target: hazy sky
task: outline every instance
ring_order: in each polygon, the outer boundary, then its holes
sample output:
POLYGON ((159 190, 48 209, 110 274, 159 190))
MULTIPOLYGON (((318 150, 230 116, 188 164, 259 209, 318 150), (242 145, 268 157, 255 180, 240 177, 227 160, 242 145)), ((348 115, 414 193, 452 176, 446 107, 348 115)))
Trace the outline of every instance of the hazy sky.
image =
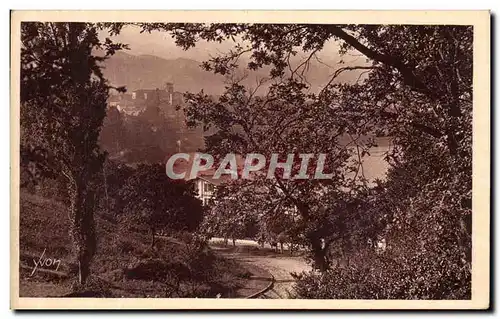
MULTIPOLYGON (((226 52, 233 47, 234 42, 230 41, 219 43, 200 41, 195 47, 185 51, 177 46, 169 33, 165 32, 140 33, 139 27, 128 26, 117 36, 112 39, 129 44, 130 50, 125 52, 136 55, 149 54, 169 59, 186 58, 201 61, 207 60, 210 56, 214 56, 222 52, 226 52)), ((338 61, 338 43, 331 40, 319 54, 318 52, 318 57, 325 62, 330 64, 338 61)), ((356 59, 355 55, 347 58, 350 59, 356 59)), ((305 57, 305 53, 301 54, 305 57)))
POLYGON ((208 59, 211 53, 213 55, 217 54, 217 50, 221 50, 225 51, 231 48, 231 43, 216 44, 203 41, 197 43, 196 47, 186 51, 176 45, 169 33, 165 32, 139 33, 140 29, 137 27, 128 26, 123 29, 119 35, 112 38, 120 42, 129 44, 130 50, 125 52, 136 55, 149 54, 169 59, 184 58, 192 59, 202 61, 208 59))
MULTIPOLYGON (((182 58, 195 60, 201 62, 209 60, 211 56, 216 56, 227 52, 234 47, 236 43, 230 40, 221 43, 201 41, 197 42, 195 47, 186 51, 176 45, 174 40, 168 32, 161 32, 157 31, 150 33, 140 33, 140 28, 133 26, 126 26, 118 36, 113 37, 114 41, 128 44, 130 49, 123 52, 134 55, 152 55, 171 60, 182 58)), ((339 43, 335 41, 331 41, 326 43, 322 51, 316 54, 319 61, 312 57, 310 66, 303 70, 303 75, 307 80, 312 91, 320 90, 331 78, 337 69, 350 65, 362 65, 366 63, 365 58, 359 55, 349 53, 340 58, 338 53, 339 47, 339 43), (341 59, 344 64, 338 64, 341 59)), ((343 82, 348 82, 355 81, 360 78, 360 71, 352 71, 341 74, 336 81, 343 82)), ((311 53, 299 52, 296 57, 291 59, 291 67, 294 68, 300 65, 311 53)), ((255 86, 256 79, 262 77, 263 73, 257 71, 257 73, 250 72, 249 81, 255 86)), ((239 58, 240 67, 245 67, 248 55, 239 58)), ((147 70, 146 73, 153 74, 157 70, 147 70)), ((102 34, 103 37, 109 36, 106 32, 102 34)), ((223 79, 219 85, 223 88, 223 79)))

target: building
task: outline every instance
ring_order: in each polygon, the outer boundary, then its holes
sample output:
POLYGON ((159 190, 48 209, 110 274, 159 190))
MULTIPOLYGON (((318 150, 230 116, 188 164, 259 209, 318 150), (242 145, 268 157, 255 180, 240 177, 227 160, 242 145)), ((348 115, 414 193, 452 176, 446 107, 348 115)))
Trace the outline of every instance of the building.
POLYGON ((221 185, 223 180, 221 179, 214 179, 210 176, 201 176, 195 179, 195 196, 202 201, 202 205, 204 206, 212 204, 215 198, 215 194, 217 187, 221 185))
POLYGON ((185 173, 184 180, 189 181, 194 180, 194 185, 195 197, 201 200, 203 206, 211 204, 215 197, 216 190, 222 183, 224 179, 214 179, 215 169, 213 168, 199 172, 196 177, 192 179, 190 175, 194 157, 196 153, 192 152, 189 155, 189 160, 187 161, 182 159, 175 162, 173 169, 176 173, 185 173))
MULTIPOLYGON (((202 201, 203 206, 211 204, 215 199, 216 192, 217 188, 231 181, 231 176, 223 173, 218 179, 214 179, 215 172, 218 167, 218 164, 214 164, 212 168, 199 172, 194 179, 195 185, 195 196, 202 201)), ((195 153, 190 153, 190 159, 188 162, 180 160, 178 165, 174 165, 174 170, 177 173, 186 172, 186 180, 190 180, 190 166, 191 168, 195 153)), ((244 164, 245 159, 237 154, 236 159, 238 174, 241 174, 244 164)))
POLYGON ((131 93, 123 93, 109 96, 108 105, 117 107, 122 112, 129 114, 134 114, 138 111, 145 111, 147 107, 158 106, 167 118, 178 118, 182 117, 182 112, 180 109, 183 103, 183 94, 179 92, 175 92, 173 83, 165 83, 164 89, 154 88, 156 89, 140 89, 136 90, 131 93))
POLYGON ((129 93, 124 93, 112 95, 108 98, 108 106, 117 108, 120 112, 129 116, 143 116, 152 123, 167 122, 169 127, 173 128, 180 138, 182 149, 191 151, 202 148, 204 144, 203 131, 201 127, 192 128, 187 126, 186 119, 182 106, 184 105, 183 94, 175 91, 173 83, 167 82, 162 89, 157 88, 153 89, 139 89, 129 93))

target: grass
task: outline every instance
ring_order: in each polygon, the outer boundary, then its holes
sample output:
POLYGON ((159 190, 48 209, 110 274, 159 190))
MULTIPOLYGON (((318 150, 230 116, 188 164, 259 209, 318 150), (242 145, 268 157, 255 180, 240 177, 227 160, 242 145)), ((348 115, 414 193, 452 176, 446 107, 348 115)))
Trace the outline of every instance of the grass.
MULTIPOLYGON (((150 238, 148 234, 130 231, 118 223, 98 212, 96 216, 96 225, 98 242, 97 251, 92 263, 91 271, 92 275, 86 288, 87 293, 102 297, 212 297, 219 296, 223 298, 234 297, 242 297, 238 290, 250 283, 252 276, 245 267, 214 253, 207 247, 195 247, 187 240, 161 237, 152 251, 150 247, 150 238)), ((73 263, 71 243, 69 238, 67 208, 61 203, 21 190, 20 207, 20 297, 49 297, 69 295, 73 291, 76 265, 73 263), (39 266, 33 274, 34 261, 38 261, 45 249, 44 258, 62 261, 57 272, 54 265, 39 266)))

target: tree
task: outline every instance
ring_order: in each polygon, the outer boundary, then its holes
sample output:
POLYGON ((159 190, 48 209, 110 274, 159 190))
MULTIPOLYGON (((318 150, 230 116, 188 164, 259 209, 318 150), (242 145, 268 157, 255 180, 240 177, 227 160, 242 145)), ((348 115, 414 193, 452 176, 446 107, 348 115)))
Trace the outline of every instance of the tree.
MULTIPOLYGON (((395 146, 386 156, 392 167, 378 199, 366 205, 353 204, 357 207, 369 206, 380 227, 377 231, 390 239, 400 248, 393 260, 402 260, 407 268, 407 282, 417 285, 422 275, 434 284, 430 290, 408 289, 416 293, 399 296, 405 298, 424 297, 449 298, 467 298, 470 294, 472 169, 472 51, 473 34, 471 26, 395 25, 324 25, 301 24, 140 24, 145 31, 164 30, 173 34, 178 45, 186 49, 193 47, 198 40, 217 41, 243 39, 227 54, 217 56, 204 63, 204 68, 226 75, 239 65, 238 59, 249 54, 247 67, 253 70, 270 65, 270 77, 274 79, 287 79, 287 88, 294 88, 296 82, 307 83, 303 75, 309 64, 325 46, 328 41, 337 41, 340 46, 339 55, 350 53, 361 54, 367 61, 358 65, 340 65, 320 91, 308 97, 331 110, 322 117, 315 118, 323 124, 334 118, 341 118, 345 124, 328 126, 335 132, 340 127, 355 137, 372 134, 390 136, 395 146), (358 72, 360 78, 352 83, 337 83, 339 75, 347 72, 358 72), (420 260, 427 257, 429 267, 427 273, 409 260, 420 260), (307 58, 301 63, 293 65, 290 61, 298 52, 307 53, 307 58), (419 245, 425 249, 413 249, 419 245)), ((339 229, 353 229, 367 221, 345 217, 345 224, 339 229)), ((336 203, 337 208, 355 203, 362 193, 336 203)), ((226 130, 222 140, 231 143, 239 138, 226 130)), ((216 112, 204 114, 204 118, 212 120, 215 116, 216 112)), ((219 117, 226 118, 224 109, 220 107, 219 117)), ((298 103, 286 101, 288 105, 298 107, 298 103)), ((237 122, 233 117, 227 115, 227 121, 237 122)), ((337 214, 336 210, 327 212, 329 216, 337 214)), ((361 156, 368 150, 365 146, 360 152, 361 156)))
POLYGON ((34 177, 63 175, 68 190, 70 229, 79 270, 79 283, 83 284, 87 280, 91 260, 96 248, 96 243, 93 217, 97 194, 94 192, 96 175, 101 171, 104 154, 100 150, 97 143, 99 133, 105 114, 108 92, 111 88, 103 77, 99 63, 124 46, 113 43, 108 39, 102 43, 98 38, 98 32, 104 26, 87 23, 50 23, 22 22, 21 30, 21 164, 34 163, 36 168, 34 177), (104 56, 95 56, 93 50, 104 50, 104 56))
POLYGON ((241 211, 242 208, 241 203, 236 197, 220 197, 210 206, 204 219, 202 228, 207 237, 220 236, 224 238, 227 245, 227 239, 232 239, 234 247, 236 243, 236 239, 248 237, 253 237, 256 233, 256 216, 248 211, 241 211))
POLYGON ((126 161, 131 162, 138 162, 157 163, 163 160, 167 154, 177 152, 178 148, 177 142, 181 137, 179 133, 178 123, 171 119, 166 117, 163 111, 161 111, 161 105, 156 103, 153 99, 144 111, 137 116, 127 116, 124 122, 126 141, 125 139, 123 145, 127 153, 126 161))
MULTIPOLYGON (((243 179, 225 185, 226 196, 237 198, 241 207, 238 212, 258 212, 262 215, 271 214, 277 218, 287 218, 291 209, 298 215, 294 220, 304 235, 305 244, 312 248, 315 266, 325 271, 329 266, 326 257, 327 245, 322 245, 322 240, 326 235, 326 213, 332 206, 325 207, 323 197, 330 196, 337 198, 342 197, 343 189, 352 183, 344 175, 345 170, 349 169, 349 150, 345 147, 341 146, 338 139, 344 129, 342 119, 328 116, 330 109, 303 92, 304 85, 293 80, 271 85, 266 96, 255 95, 257 89, 250 91, 238 83, 229 84, 226 92, 217 100, 202 94, 188 94, 187 115, 189 119, 209 129, 214 128, 215 133, 207 137, 206 144, 207 150, 216 157, 231 153, 245 154, 256 153, 261 154, 269 160, 273 154, 279 154, 281 162, 290 154, 303 153, 326 154, 324 171, 332 174, 331 179, 288 179, 282 171, 277 170, 272 178, 267 178, 267 174, 254 174, 251 179, 243 179)), ((300 158, 294 155, 292 172, 293 176, 300 170, 300 158)), ((307 174, 314 175, 317 164, 311 159, 307 174)))
POLYGON ((102 128, 100 132, 99 141, 102 148, 113 155, 125 149, 127 138, 127 133, 123 117, 119 110, 115 107, 109 107, 106 113, 102 128))
POLYGON ((101 204, 110 215, 110 217, 116 218, 119 210, 121 209, 120 202, 120 190, 122 187, 134 172, 133 168, 119 161, 114 161, 107 158, 103 165, 101 181, 100 188, 97 190, 105 195, 101 204))
MULTIPOLYGON (((368 65, 339 67, 319 94, 325 99, 340 88, 352 90, 361 86, 336 84, 335 80, 341 73, 356 70, 369 70, 368 82, 374 88, 365 94, 371 96, 372 110, 382 111, 392 101, 390 94, 405 92, 418 100, 440 106, 435 115, 448 118, 447 125, 458 125, 451 120, 467 115, 461 108, 468 107, 472 94, 471 60, 472 56, 472 28, 464 26, 412 26, 378 25, 250 24, 139 24, 145 31, 160 30, 171 32, 174 36, 178 45, 186 49, 194 47, 199 39, 210 41, 225 41, 240 36, 246 45, 236 44, 234 50, 222 56, 217 56, 204 63, 204 67, 217 73, 226 74, 236 67, 239 59, 244 53, 251 53, 247 66, 251 70, 271 65, 270 75, 274 78, 286 75, 291 78, 301 78, 301 73, 328 41, 340 41, 340 55, 356 50, 368 59, 368 65), (294 69, 290 63, 290 57, 298 54, 297 48, 311 55, 294 69)), ((463 137, 458 131, 459 127, 441 127, 436 123, 426 123, 412 117, 405 125, 436 138, 445 137, 450 151, 455 154, 463 137)), ((393 121, 398 117, 401 121, 405 114, 381 114, 393 121)))
POLYGON ((166 174, 164 165, 158 164, 140 164, 132 176, 128 179, 123 187, 119 190, 121 216, 122 220, 133 226, 145 226, 150 231, 151 237, 151 248, 154 248, 155 242, 155 235, 158 230, 175 231, 185 231, 192 232, 197 229, 203 218, 203 208, 200 201, 194 197, 193 189, 193 185, 184 181, 170 180, 166 174))
POLYGON ((266 242, 270 243, 273 247, 275 244, 277 249, 279 243, 281 250, 283 254, 284 247, 282 246, 286 243, 290 244, 290 251, 293 251, 292 247, 294 243, 299 241, 298 239, 298 235, 295 228, 296 227, 296 223, 290 211, 288 214, 281 214, 278 211, 279 216, 274 216, 274 214, 268 214, 260 220, 260 232, 259 237, 262 243, 262 245, 266 242))

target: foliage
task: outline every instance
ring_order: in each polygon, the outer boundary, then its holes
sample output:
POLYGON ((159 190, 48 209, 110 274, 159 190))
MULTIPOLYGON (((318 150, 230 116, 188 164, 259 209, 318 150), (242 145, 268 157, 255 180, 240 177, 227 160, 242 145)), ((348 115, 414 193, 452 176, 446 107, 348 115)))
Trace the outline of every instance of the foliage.
POLYGON ((178 132, 178 124, 172 120, 167 118, 161 113, 157 107, 152 107, 137 116, 127 116, 124 123, 126 140, 124 144, 124 148, 127 152, 125 159, 128 162, 139 162, 156 163, 165 160, 165 154, 177 152, 178 148, 177 141, 181 138, 178 132))
MULTIPOLYGON (((401 25, 227 24, 154 24, 141 24, 144 31, 163 30, 172 33, 178 45, 186 49, 193 47, 199 40, 218 41, 241 39, 230 52, 214 57, 203 64, 206 69, 221 74, 229 74, 240 65, 240 57, 248 55, 247 68, 252 70, 270 65, 270 78, 279 84, 272 85, 265 97, 257 97, 239 85, 231 85, 217 102, 202 96, 190 96, 191 106, 186 110, 192 119, 216 128, 217 132, 208 141, 208 150, 222 154, 229 150, 244 153, 256 152, 267 153, 323 152, 334 155, 337 171, 327 188, 318 189, 318 183, 307 181, 288 185, 276 178, 276 185, 259 194, 258 190, 267 186, 256 178, 252 205, 264 213, 274 204, 285 211, 295 207, 312 251, 317 258, 320 254, 317 244, 319 237, 344 251, 340 256, 346 262, 365 251, 368 239, 385 238, 388 247, 387 258, 394 267, 379 263, 374 253, 364 254, 363 264, 349 264, 357 270, 367 266, 364 271, 348 271, 351 275, 321 267, 325 274, 319 276, 320 283, 332 292, 338 281, 342 288, 358 285, 347 297, 397 296, 403 298, 470 298, 472 155, 472 29, 468 26, 401 25), (356 143, 361 135, 391 136, 394 146, 385 157, 392 167, 385 182, 372 189, 353 167, 358 181, 347 181, 346 151, 335 147, 335 134, 351 135, 358 164, 369 151, 369 146, 356 143), (338 41, 340 55, 361 54, 367 60, 357 65, 342 62, 319 92, 305 94, 307 80, 303 76, 310 62, 331 41, 338 41), (395 270, 390 277, 383 275, 383 281, 374 281, 388 290, 379 293, 373 292, 368 277, 377 275, 386 268, 395 270), (345 72, 358 72, 359 79, 352 83, 339 83, 335 80, 345 72), (298 66, 289 61, 300 52, 308 55, 298 66), (399 280, 404 284, 403 294, 398 287, 399 280), (422 283, 429 284, 426 289, 421 288, 422 283)), ((326 296, 341 297, 341 289, 326 296)), ((326 291, 312 285, 309 291, 326 291)), ((335 249, 329 249, 328 254, 339 256, 335 249)))
POLYGON ((94 178, 101 169, 104 156, 97 144, 98 133, 104 118, 108 93, 111 88, 102 76, 99 63, 124 46, 109 41, 102 42, 98 39, 99 25, 84 23, 46 23, 26 22, 21 24, 21 164, 25 167, 29 167, 28 171, 34 180, 46 177, 64 176, 70 204, 69 214, 72 225, 70 232, 73 239, 75 253, 79 267, 79 283, 84 283, 89 273, 89 265, 95 250, 95 237, 93 213, 96 195, 93 190, 94 178), (93 50, 104 49, 105 56, 95 56, 93 50))
MULTIPOLYGON (((164 237, 158 240, 154 250, 150 250, 147 233, 132 232, 121 224, 104 219, 104 211, 98 210, 95 215, 98 245, 92 266, 92 274, 84 286, 75 284, 76 296, 91 293, 95 296, 112 297, 200 297, 204 296, 215 297, 219 292, 224 297, 234 296, 234 290, 242 284, 239 275, 247 271, 232 260, 228 260, 213 254, 197 236, 182 234, 181 239, 164 237), (156 277, 154 273, 142 278, 145 273, 135 272, 141 279, 131 274, 130 270, 137 266, 155 262, 163 267, 158 269, 165 277, 156 277), (179 295, 174 290, 177 277, 184 278, 179 283, 179 295), (186 270, 197 276, 182 277, 186 270)), ((21 194, 20 205, 20 283, 21 296, 48 297, 46 296, 60 297, 70 292, 72 284, 65 276, 56 276, 39 270, 30 278, 33 260, 37 260, 45 249, 45 257, 61 259, 60 272, 66 273, 78 268, 71 259, 71 242, 67 235, 70 223, 67 217, 67 206, 54 200, 27 193, 23 190, 21 194)))
MULTIPOLYGON (((247 179, 227 183, 217 195, 220 216, 213 211, 206 220, 214 232, 238 235, 247 221, 261 220, 273 237, 284 224, 301 243, 309 248, 313 264, 321 273, 302 274, 298 283, 299 296, 314 298, 362 298, 449 299, 470 298, 472 193, 472 64, 473 35, 471 26, 396 25, 232 24, 154 24, 139 24, 146 33, 156 30, 170 32, 179 46, 189 50, 200 40, 218 41, 241 39, 230 52, 214 57, 203 64, 204 69, 228 76, 232 80, 218 99, 202 94, 187 94, 186 114, 191 125, 201 125, 211 134, 206 138, 207 151, 219 157, 229 153, 260 153, 268 159, 274 154, 323 153, 327 155, 325 170, 333 176, 327 180, 288 180, 280 170, 271 180, 258 173, 247 179), (341 61, 328 82, 317 92, 311 92, 304 75, 311 61, 332 40, 339 44, 339 55, 359 54, 367 59, 358 65, 341 61), (363 177, 362 160, 374 143, 372 136, 390 136, 393 146, 385 157, 391 167, 385 180, 372 185, 363 177), (246 67, 251 70, 269 66, 269 76, 252 89, 246 88, 235 77, 243 56, 248 56, 246 67), (339 75, 354 71, 359 78, 351 83, 338 83, 339 75), (299 64, 291 62, 300 52, 308 56, 299 64), (219 216, 231 217, 225 224, 218 221, 219 216), (387 246, 381 250, 376 244, 383 239, 387 246), (270 84, 264 93, 260 90, 265 81, 270 84)), ((98 130, 104 118, 104 107, 108 89, 97 64, 103 58, 91 55, 91 49, 106 47, 108 55, 121 48, 107 40, 101 44, 95 35, 98 26, 86 24, 24 24, 23 30, 22 73, 22 158, 36 162, 46 175, 61 171, 68 178, 74 212, 82 212, 83 219, 75 218, 75 230, 91 229, 94 175, 101 170, 103 157, 96 145, 98 130)), ((154 234, 156 225, 176 229, 194 229, 201 219, 202 213, 195 213, 194 223, 187 226, 186 211, 201 211, 185 185, 178 185, 166 178, 162 166, 139 166, 122 190, 124 217, 149 226, 154 234)), ((76 245, 82 262, 88 263, 92 253, 92 236, 90 232, 81 236, 86 242, 76 245)), ((118 33, 123 24, 108 24, 113 33, 118 33)), ((299 160, 295 156, 292 173, 299 171, 299 160)))
POLYGON ((123 116, 120 112, 116 107, 109 107, 107 110, 100 133, 99 138, 99 142, 101 146, 106 151, 111 154, 115 154, 124 149, 126 141, 127 141, 126 130, 123 116))
POLYGON ((180 128, 183 123, 180 123, 175 119, 166 116, 157 104, 147 106, 145 110, 137 115, 128 115, 121 113, 114 107, 108 108, 107 114, 99 137, 99 141, 102 148, 109 153, 109 157, 113 159, 128 163, 135 163, 139 162, 148 163, 157 163, 163 161, 167 154, 176 153, 179 149, 178 141, 182 141, 182 148, 184 151, 197 149, 193 138, 187 138, 180 128))
MULTIPOLYGON (((353 183, 344 176, 344 170, 354 169, 349 162, 349 150, 340 145, 339 138, 344 128, 342 119, 330 116, 330 109, 321 102, 304 93, 304 84, 291 80, 286 82, 272 84, 267 96, 257 96, 255 90, 250 91, 237 83, 228 86, 226 92, 216 101, 202 94, 188 96, 187 116, 196 123, 202 123, 207 129, 214 128, 215 133, 206 138, 206 149, 212 154, 222 156, 227 153, 247 154, 252 153, 262 154, 265 158, 270 159, 272 154, 279 154, 282 162, 284 154, 308 153, 317 154, 322 153, 326 155, 324 171, 332 174, 332 178, 327 180, 313 179, 290 180, 283 176, 283 171, 277 171, 273 179, 268 179, 265 174, 254 174, 251 179, 241 179, 236 182, 227 184, 225 194, 219 194, 219 199, 225 196, 233 196, 239 201, 237 213, 250 215, 259 218, 270 214, 281 220, 293 216, 292 220, 298 224, 295 228, 302 233, 305 245, 310 245, 315 253, 315 263, 322 268, 328 267, 325 258, 326 248, 322 247, 320 242, 329 224, 326 212, 331 209, 330 202, 321 200, 328 194, 332 197, 342 197, 343 189, 353 183)), ((292 173, 296 174, 299 170, 301 160, 295 155, 292 173)), ((314 174, 315 162, 311 160, 307 173, 314 174)))
POLYGON ((238 212, 241 209, 239 200, 235 198, 220 198, 220 200, 216 201, 207 211, 201 228, 206 237, 210 238, 214 236, 220 236, 226 239, 251 238, 255 236, 256 232, 255 227, 256 222, 255 217, 251 214, 242 214, 238 212))
POLYGON ((151 245, 154 246, 155 242, 155 232, 159 230, 172 231, 195 231, 203 218, 203 209, 199 200, 194 197, 192 185, 184 181, 172 180, 166 175, 164 165, 158 164, 140 164, 119 191, 119 202, 118 207, 121 211, 121 219, 130 225, 145 226, 151 231, 152 239, 151 245))

